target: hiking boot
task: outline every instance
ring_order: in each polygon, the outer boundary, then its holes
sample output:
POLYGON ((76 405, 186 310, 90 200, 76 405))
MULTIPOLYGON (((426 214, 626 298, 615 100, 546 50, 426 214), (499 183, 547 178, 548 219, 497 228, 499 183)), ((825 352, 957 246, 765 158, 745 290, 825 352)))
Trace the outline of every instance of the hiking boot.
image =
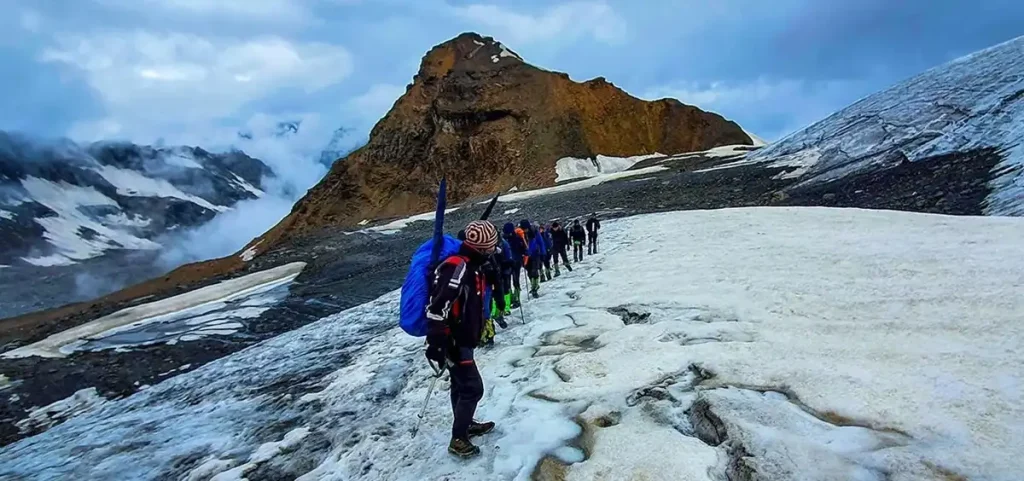
MULTIPOLYGON (((511 306, 513 309, 521 307, 521 304, 518 298, 514 300, 513 299, 511 306)), ((509 312, 509 316, 511 314, 510 310, 509 312)))
POLYGON ((460 457, 466 458, 478 455, 480 453, 480 449, 474 445, 467 439, 452 438, 448 448, 449 453, 453 454, 460 457))
POLYGON ((546 277, 548 281, 552 280, 552 275, 550 270, 546 270, 546 277))
POLYGON ((561 274, 560 270, 557 268, 556 268, 554 273, 554 277, 558 278, 561 274))
POLYGON ((470 425, 468 429, 468 433, 470 437, 477 436, 481 436, 490 432, 494 429, 495 423, 490 421, 486 422, 477 422, 473 421, 470 425))
POLYGON ((531 290, 530 293, 531 297, 535 299, 538 299, 539 297, 538 291, 536 290, 531 290))
POLYGON ((567 262, 565 266, 568 272, 572 272, 573 269, 572 268, 567 262))

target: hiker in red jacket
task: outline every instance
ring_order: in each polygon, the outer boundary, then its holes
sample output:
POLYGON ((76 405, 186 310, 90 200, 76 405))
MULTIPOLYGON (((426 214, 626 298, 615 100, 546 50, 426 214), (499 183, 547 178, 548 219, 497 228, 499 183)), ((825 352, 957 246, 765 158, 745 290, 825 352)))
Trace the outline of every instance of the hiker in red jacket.
POLYGON ((474 350, 480 340, 483 327, 485 306, 484 294, 488 285, 497 285, 501 282, 494 270, 485 269, 484 265, 496 250, 499 235, 493 225, 486 221, 473 221, 465 228, 465 239, 458 253, 445 259, 436 269, 427 310, 428 327, 427 340, 427 358, 449 368, 451 382, 451 400, 454 417, 449 452, 462 457, 478 455, 481 450, 470 442, 470 437, 488 433, 495 427, 493 422, 475 422, 473 418, 477 405, 483 394, 483 383, 474 359, 474 350))

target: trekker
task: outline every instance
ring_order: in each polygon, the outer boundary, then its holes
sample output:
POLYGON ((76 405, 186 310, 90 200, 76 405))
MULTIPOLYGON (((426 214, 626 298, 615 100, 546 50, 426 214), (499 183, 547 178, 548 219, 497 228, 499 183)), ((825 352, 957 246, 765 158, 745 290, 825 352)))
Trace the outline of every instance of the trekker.
POLYGON ((487 279, 484 266, 489 256, 497 250, 498 234, 493 225, 486 221, 472 221, 465 228, 465 239, 457 254, 448 257, 436 268, 426 315, 428 320, 426 358, 448 368, 451 381, 451 400, 454 417, 449 452, 458 456, 467 457, 479 454, 480 450, 470 442, 470 437, 488 433, 495 427, 493 422, 475 422, 472 417, 483 394, 483 382, 474 361, 474 349, 480 339, 483 323, 485 285, 494 285, 495 279, 487 279))
POLYGON ((589 242, 588 245, 588 255, 596 254, 598 250, 598 231, 600 228, 600 223, 595 214, 586 221, 586 228, 589 242))
POLYGON ((520 222, 520 229, 525 233, 529 248, 526 258, 526 267, 527 275, 530 280, 530 293, 533 298, 539 298, 540 279, 543 262, 543 258, 546 256, 546 249, 543 241, 537 230, 535 230, 528 220, 525 219, 520 222))
POLYGON ((560 277, 559 260, 560 255, 567 270, 571 272, 572 268, 568 260, 567 253, 567 249, 570 243, 568 234, 562 227, 558 221, 552 223, 551 229, 552 245, 552 252, 551 256, 553 259, 555 277, 560 277))
POLYGON ((509 222, 503 225, 504 239, 509 244, 512 257, 512 263, 510 276, 514 289, 511 293, 511 308, 519 308, 521 304, 520 296, 521 294, 521 286, 520 279, 523 268, 525 264, 524 260, 528 252, 528 245, 525 239, 525 234, 512 223, 509 222))
POLYGON ((583 261, 583 247, 586 241, 586 234, 584 229, 578 220, 574 220, 573 226, 570 231, 570 236, 573 244, 574 260, 576 263, 583 261))
POLYGON ((499 244, 483 265, 482 269, 487 280, 484 287, 484 306, 483 315, 484 323, 479 345, 482 347, 487 346, 493 346, 496 332, 494 326, 495 322, 504 329, 508 327, 503 318, 506 310, 505 295, 500 256, 503 255, 499 244))
MULTIPOLYGON (((501 252, 498 258, 500 264, 502 287, 504 294, 504 301, 505 309, 502 317, 511 315, 512 303, 512 272, 516 265, 515 261, 516 257, 512 252, 510 245, 506 239, 503 237, 499 239, 499 246, 501 252)), ((518 277, 515 282, 518 286, 518 277)))
POLYGON ((544 272, 542 274, 541 281, 548 281, 552 280, 551 258, 553 254, 553 242, 550 231, 550 226, 538 225, 538 229, 545 246, 545 255, 543 261, 544 272))

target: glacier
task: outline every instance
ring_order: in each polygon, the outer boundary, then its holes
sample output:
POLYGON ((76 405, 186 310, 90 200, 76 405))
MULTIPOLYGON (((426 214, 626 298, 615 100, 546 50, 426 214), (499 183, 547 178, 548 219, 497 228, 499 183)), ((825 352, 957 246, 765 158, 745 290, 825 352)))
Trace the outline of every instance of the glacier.
POLYGON ((936 156, 981 149, 993 149, 1004 157, 992 170, 985 210, 989 215, 1024 215, 1024 53, 1024 36, 1001 44, 970 54, 929 70, 885 90, 866 97, 844 109, 749 156, 747 160, 795 169, 793 174, 805 183, 822 182, 870 169, 884 168, 905 161, 922 161, 936 156))
POLYGON ((108 400, 54 428, 0 449, 0 479, 142 479, 459 480, 595 479, 739 479, 756 472, 759 479, 1017 479, 1024 462, 1017 454, 1024 440, 1022 396, 1024 280, 1018 241, 1024 234, 1024 218, 968 217, 832 208, 739 208, 640 215, 605 222, 601 252, 545 286, 498 336, 496 348, 478 351, 486 392, 477 416, 499 422, 496 431, 477 440, 485 454, 469 462, 451 458, 445 451, 451 416, 443 381, 434 394, 417 437, 410 434, 427 390, 430 371, 423 360, 422 341, 397 329, 398 296, 396 292, 268 340, 119 400, 108 400))

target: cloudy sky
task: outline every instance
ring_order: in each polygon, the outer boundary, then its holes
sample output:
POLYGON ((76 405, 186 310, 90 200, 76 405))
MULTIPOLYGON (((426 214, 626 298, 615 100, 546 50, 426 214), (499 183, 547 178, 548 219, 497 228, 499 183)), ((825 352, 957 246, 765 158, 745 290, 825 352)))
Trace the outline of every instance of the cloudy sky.
POLYGON ((113 138, 136 141, 198 144, 214 148, 236 140, 238 130, 269 130, 278 120, 303 120, 306 144, 322 143, 337 126, 351 128, 353 141, 361 139, 405 88, 427 49, 464 31, 476 31, 502 41, 535 65, 566 72, 579 81, 601 75, 633 94, 645 98, 673 97, 720 113, 767 139, 776 139, 893 82, 972 51, 1024 34, 1024 3, 1017 0, 627 0, 541 0, 477 2, 456 0, 0 0, 0 64, 0 129, 86 140, 113 138))

